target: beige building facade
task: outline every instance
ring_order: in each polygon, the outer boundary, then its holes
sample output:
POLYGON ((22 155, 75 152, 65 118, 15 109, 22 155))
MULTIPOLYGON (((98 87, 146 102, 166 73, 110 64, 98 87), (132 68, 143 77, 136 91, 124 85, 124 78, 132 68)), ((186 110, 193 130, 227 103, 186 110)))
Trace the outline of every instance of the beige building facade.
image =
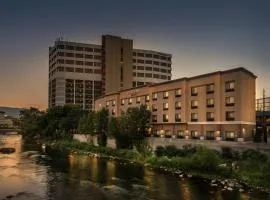
POLYGON ((227 140, 238 141, 251 140, 254 133, 256 124, 255 115, 255 88, 256 76, 252 73, 244 68, 237 68, 225 71, 220 71, 187 78, 182 78, 174 80, 125 90, 108 95, 102 96, 95 101, 95 111, 105 107, 109 109, 111 115, 116 117, 120 116, 121 112, 126 110, 130 107, 140 106, 142 104, 146 104, 151 113, 151 133, 156 136, 163 137, 174 137, 190 139, 215 140, 227 140))
POLYGON ((48 101, 49 107, 68 104, 75 104, 86 110, 94 110, 94 100, 101 95, 107 94, 134 87, 152 83, 160 83, 171 79, 171 59, 173 55, 150 50, 133 49, 133 40, 120 38, 122 37, 108 35, 103 35, 101 45, 71 42, 60 39, 56 41, 53 46, 49 47, 49 70, 48 101))

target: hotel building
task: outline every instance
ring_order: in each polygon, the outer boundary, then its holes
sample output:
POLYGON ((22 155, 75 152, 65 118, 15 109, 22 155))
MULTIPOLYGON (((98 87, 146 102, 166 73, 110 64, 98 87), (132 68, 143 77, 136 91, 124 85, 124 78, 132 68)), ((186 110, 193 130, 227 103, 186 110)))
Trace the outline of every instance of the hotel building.
POLYGON ((68 104, 75 104, 86 110, 90 110, 94 109, 94 100, 99 96, 112 93, 134 87, 152 83, 160 83, 166 81, 171 80, 171 59, 173 55, 154 51, 137 49, 133 49, 133 41, 129 39, 124 39, 120 37, 108 35, 103 35, 101 45, 79 43, 60 40, 55 41, 55 45, 49 48, 49 80, 48 95, 49 107, 68 104))
POLYGON ((188 78, 186 77, 161 83, 147 85, 139 87, 124 90, 100 97, 95 102, 95 110, 99 110, 105 107, 109 109, 111 116, 119 117, 122 111, 126 111, 130 107, 135 107, 145 103, 151 112, 151 131, 153 135, 164 137, 174 137, 192 139, 223 140, 243 141, 251 139, 255 130, 256 125, 255 112, 255 86, 256 76, 249 71, 243 68, 236 68, 225 71, 219 71, 188 78))

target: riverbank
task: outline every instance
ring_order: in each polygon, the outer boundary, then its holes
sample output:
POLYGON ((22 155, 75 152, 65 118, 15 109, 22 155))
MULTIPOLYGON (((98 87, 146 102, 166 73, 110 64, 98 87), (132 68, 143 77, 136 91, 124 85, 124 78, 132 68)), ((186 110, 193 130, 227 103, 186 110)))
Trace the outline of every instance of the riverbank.
MULTIPOLYGON (((248 152, 250 155, 244 155, 248 158, 243 159, 238 155, 233 155, 240 160, 238 162, 232 161, 235 159, 225 159, 226 155, 222 155, 216 151, 205 148, 197 148, 188 146, 184 149, 177 149, 171 148, 156 150, 154 154, 143 155, 135 150, 130 150, 122 149, 118 150, 107 147, 100 147, 94 146, 88 143, 82 143, 75 140, 59 140, 57 141, 53 141, 47 142, 48 147, 59 151, 63 151, 68 153, 85 155, 97 157, 106 157, 104 158, 115 160, 132 163, 138 163, 150 168, 164 172, 173 174, 177 176, 181 179, 185 178, 198 177, 203 178, 210 182, 211 186, 214 188, 218 188, 231 191, 234 190, 239 190, 240 192, 254 190, 254 189, 266 192, 269 192, 270 184, 268 180, 270 168, 269 161, 266 159, 262 164, 260 158, 252 161, 254 152, 248 152)), ((256 154, 255 157, 262 154, 256 154)), ((261 159, 265 159, 263 156, 261 159)))

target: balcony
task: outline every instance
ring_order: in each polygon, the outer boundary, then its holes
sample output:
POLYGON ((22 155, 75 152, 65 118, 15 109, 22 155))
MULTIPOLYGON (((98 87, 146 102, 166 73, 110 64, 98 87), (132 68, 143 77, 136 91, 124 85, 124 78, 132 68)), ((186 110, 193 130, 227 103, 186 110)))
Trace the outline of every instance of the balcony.
POLYGON ((210 90, 205 92, 207 93, 205 94, 213 94, 214 92, 214 90, 210 90))
POLYGON ((155 123, 157 122, 157 119, 152 119, 152 122, 155 123))
POLYGON ((175 122, 181 122, 181 119, 177 118, 176 117, 175 122))
POLYGON ((164 111, 168 110, 168 108, 163 108, 164 111))
POLYGON ((197 109, 198 107, 199 106, 193 105, 191 105, 191 109, 197 109))
POLYGON ((215 121, 214 118, 207 118, 207 121, 215 121))
POLYGON ((191 119, 191 122, 198 122, 198 119, 191 119))
POLYGON ((175 110, 180 110, 182 108, 180 107, 175 107, 175 110))
POLYGON ((191 93, 191 96, 198 96, 198 93, 191 93))
POLYGON ((157 108, 152 108, 152 111, 155 112, 157 111, 157 108))

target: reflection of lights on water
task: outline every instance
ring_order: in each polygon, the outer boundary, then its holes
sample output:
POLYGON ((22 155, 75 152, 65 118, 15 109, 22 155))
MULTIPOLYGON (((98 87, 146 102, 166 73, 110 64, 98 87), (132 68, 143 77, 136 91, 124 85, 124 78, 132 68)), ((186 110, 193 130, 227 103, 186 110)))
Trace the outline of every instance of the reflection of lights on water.
POLYGON ((115 162, 113 161, 108 160, 107 163, 107 174, 108 172, 107 184, 112 184, 112 177, 115 177, 115 162))
POLYGON ((181 181, 180 184, 181 192, 183 199, 188 200, 192 199, 191 198, 190 189, 188 183, 185 181, 181 181))
POLYGON ((145 167, 144 170, 144 179, 146 183, 147 186, 152 187, 153 185, 153 176, 154 172, 153 171, 148 169, 148 168, 145 167))

